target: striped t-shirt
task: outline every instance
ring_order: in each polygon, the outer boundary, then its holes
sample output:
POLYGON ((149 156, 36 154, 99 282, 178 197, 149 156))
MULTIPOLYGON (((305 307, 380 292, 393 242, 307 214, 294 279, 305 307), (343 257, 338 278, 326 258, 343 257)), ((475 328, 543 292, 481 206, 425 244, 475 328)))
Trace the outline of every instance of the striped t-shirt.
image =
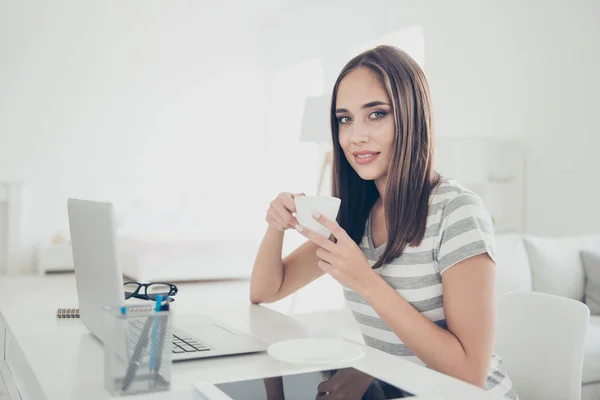
MULTIPOLYGON (((487 252, 495 262, 495 245, 492 221, 481 200, 475 193, 459 185, 456 181, 442 177, 430 196, 429 208, 424 239, 418 247, 407 246, 399 257, 375 270, 386 282, 423 315, 440 327, 447 329, 443 303, 442 274, 456 264, 472 256, 487 252)), ((366 344, 370 346, 401 357, 419 364, 424 365, 386 324, 369 304, 357 293, 344 287, 345 299, 360 326, 366 344)), ((498 394, 499 399, 519 399, 512 387, 511 379, 503 372, 501 359, 494 353, 484 388, 498 394)), ((385 250, 385 243, 375 248, 372 237, 371 226, 371 219, 369 215, 360 247, 371 265, 375 264, 385 250)))

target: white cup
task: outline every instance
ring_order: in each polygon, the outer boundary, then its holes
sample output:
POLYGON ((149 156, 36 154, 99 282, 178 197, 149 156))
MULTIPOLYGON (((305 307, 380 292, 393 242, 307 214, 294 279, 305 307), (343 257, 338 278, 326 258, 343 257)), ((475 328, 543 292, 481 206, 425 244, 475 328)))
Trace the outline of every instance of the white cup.
POLYGON ((295 198, 296 213, 296 217, 300 224, 305 227, 328 238, 329 238, 330 234, 329 230, 322 225, 313 218, 312 213, 317 212, 325 216, 330 220, 335 221, 338 213, 341 202, 339 198, 328 196, 299 196, 295 198))

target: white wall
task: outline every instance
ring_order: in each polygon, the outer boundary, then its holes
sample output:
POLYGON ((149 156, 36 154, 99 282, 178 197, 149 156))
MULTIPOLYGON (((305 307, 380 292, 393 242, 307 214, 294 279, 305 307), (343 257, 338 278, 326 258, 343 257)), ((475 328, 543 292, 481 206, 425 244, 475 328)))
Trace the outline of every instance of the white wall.
MULTIPOLYGON (((324 96, 328 98, 339 71, 349 59, 359 53, 380 43, 380 39, 403 48, 422 65, 424 61, 424 44, 421 26, 400 26, 390 18, 388 28, 376 24, 361 32, 352 31, 351 38, 343 31, 335 39, 330 35, 331 14, 336 14, 336 27, 339 22, 354 18, 354 13, 360 13, 359 4, 338 12, 335 2, 299 2, 274 16, 263 29, 264 42, 271 50, 267 55, 269 93, 268 100, 270 113, 267 124, 269 176, 268 185, 271 196, 283 191, 303 192, 308 195, 327 194, 331 191, 330 168, 326 168, 322 192, 317 194, 317 185, 323 165, 326 150, 330 149, 330 136, 329 127, 324 127, 323 132, 310 134, 311 138, 323 137, 323 144, 304 141, 300 134, 306 96, 324 96), (310 20, 312 29, 301 28, 310 20)), ((290 252, 305 240, 303 236, 293 232, 286 235, 284 243, 284 253, 290 252)))
POLYGON ((600 2, 590 1, 531 0, 527 2, 513 0, 509 1, 464 1, 440 2, 433 12, 425 12, 426 69, 432 88, 436 111, 439 136, 460 134, 520 138, 526 146, 525 230, 534 234, 553 235, 599 232, 600 213, 595 212, 600 192, 596 177, 600 169, 600 160, 597 155, 600 144, 600 122, 596 116, 600 105, 600 15, 600 2))
POLYGON ((32 247, 47 240, 58 231, 68 231, 66 197, 112 200, 129 218, 121 221, 121 228, 130 231, 144 229, 143 234, 172 237, 253 237, 263 233, 263 183, 258 177, 265 175, 264 114, 265 81, 262 49, 254 34, 256 23, 268 16, 270 1, 257 2, 217 3, 180 1, 92 2, 67 1, 45 2, 4 2, 0 14, 0 180, 23 180, 25 184, 22 239, 23 265, 32 267, 32 247), (150 224, 137 220, 135 210, 150 215, 150 224))
POLYGON ((298 2, 270 21, 268 35, 273 53, 271 62, 280 69, 317 56, 330 60, 333 78, 347 59, 344 50, 359 43, 414 24, 422 25, 425 38, 425 70, 430 83, 435 109, 437 136, 470 136, 521 139, 527 148, 525 231, 547 235, 575 234, 598 231, 600 214, 593 211, 600 195, 596 175, 600 169, 600 159, 595 154, 600 146, 600 124, 595 111, 600 108, 600 42, 600 2, 581 0, 567 2, 558 0, 502 1, 457 0, 453 1, 383 1, 376 4, 332 0, 298 2))
MULTIPOLYGON (((321 58, 326 66, 324 85, 327 89, 348 57, 348 49, 410 25, 422 25, 425 39, 425 65, 435 104, 437 131, 439 136, 468 135, 520 138, 528 145, 526 231, 551 235, 597 231, 600 214, 592 212, 599 196, 597 181, 600 124, 595 116, 599 107, 600 71, 600 3, 589 0, 480 1, 476 0, 435 1, 389 0, 375 3, 332 0, 225 2, 150 1, 136 2, 88 2, 54 1, 4 2, 0 14, 0 180, 25 180, 22 235, 23 265, 32 265, 32 246, 67 228, 65 201, 68 196, 114 200, 128 214, 136 207, 155 214, 154 235, 253 236, 262 234, 266 201, 276 192, 286 190, 310 191, 314 164, 320 162, 319 148, 305 143, 303 160, 285 159, 287 140, 274 137, 269 105, 278 100, 276 80, 288 68, 314 58, 321 58), (307 163, 307 173, 285 181, 285 163, 307 163)), ((134 229, 136 218, 129 218, 121 229, 134 229)))
MULTIPOLYGON (((306 0, 294 4, 270 19, 264 30, 265 41, 270 49, 269 65, 273 72, 292 70, 308 60, 320 60, 324 67, 324 85, 330 91, 338 72, 351 56, 347 51, 361 44, 414 25, 422 26, 425 44, 424 63, 434 102, 437 136, 468 136, 522 140, 527 150, 524 231, 546 235, 574 234, 598 231, 600 214, 592 211, 600 193, 597 185, 591 184, 600 168, 600 163, 594 153, 599 149, 599 125, 591 111, 600 107, 598 90, 600 63, 599 3, 590 1, 530 0, 525 8, 520 0, 455 0, 451 1, 391 0, 374 3, 342 0, 306 0)), ((275 191, 277 185, 288 191, 292 183, 304 183, 304 179, 292 175, 300 162, 304 165, 306 176, 317 177, 319 159, 314 156, 316 149, 295 149, 302 157, 286 158, 286 146, 275 146, 282 154, 269 157, 272 167, 270 190, 275 191)), ((294 312, 307 312, 327 306, 333 308, 339 307, 339 285, 326 275, 300 291, 295 297, 294 312)), ((268 130, 281 143, 297 141, 293 136, 298 129, 290 123, 290 130, 268 130)), ((302 239, 292 234, 286 238, 287 250, 293 249, 302 239)), ((274 104, 282 100, 275 96, 269 100, 274 104)))

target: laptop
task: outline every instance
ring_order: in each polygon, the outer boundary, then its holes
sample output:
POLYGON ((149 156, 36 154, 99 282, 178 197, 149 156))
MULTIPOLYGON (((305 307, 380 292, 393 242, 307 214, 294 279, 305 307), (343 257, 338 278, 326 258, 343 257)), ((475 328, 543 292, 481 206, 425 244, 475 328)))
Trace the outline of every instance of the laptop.
MULTIPOLYGON (((118 261, 117 238, 113 203, 73 199, 68 199, 68 213, 80 316, 83 323, 91 333, 104 343, 108 328, 104 325, 105 312, 104 307, 108 305, 116 306, 125 305, 125 298, 122 272, 118 261)), ((177 361, 265 351, 269 345, 246 334, 204 315, 195 315, 189 325, 182 321, 180 326, 173 325, 173 349, 172 360, 177 361)))

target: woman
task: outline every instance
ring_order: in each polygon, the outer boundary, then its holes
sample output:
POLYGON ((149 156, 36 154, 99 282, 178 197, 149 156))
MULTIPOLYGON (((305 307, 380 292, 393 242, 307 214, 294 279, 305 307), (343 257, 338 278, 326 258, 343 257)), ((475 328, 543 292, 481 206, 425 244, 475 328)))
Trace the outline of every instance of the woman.
POLYGON ((388 46, 380 46, 356 56, 344 67, 333 89, 331 112, 331 124, 334 153, 333 178, 333 195, 342 199, 337 222, 315 214, 315 219, 333 232, 330 241, 299 225, 295 218, 294 194, 283 193, 271 202, 266 219, 269 225, 256 259, 251 282, 251 303, 273 302, 289 295, 325 273, 329 274, 344 286, 344 295, 361 328, 366 344, 415 362, 499 394, 499 398, 517 399, 510 380, 502 370, 500 359, 493 353, 495 264, 493 229, 491 219, 479 197, 453 180, 441 176, 433 170, 433 122, 430 96, 424 73, 413 59, 401 50, 388 46), (281 253, 284 232, 294 228, 310 240, 282 260, 281 253))

